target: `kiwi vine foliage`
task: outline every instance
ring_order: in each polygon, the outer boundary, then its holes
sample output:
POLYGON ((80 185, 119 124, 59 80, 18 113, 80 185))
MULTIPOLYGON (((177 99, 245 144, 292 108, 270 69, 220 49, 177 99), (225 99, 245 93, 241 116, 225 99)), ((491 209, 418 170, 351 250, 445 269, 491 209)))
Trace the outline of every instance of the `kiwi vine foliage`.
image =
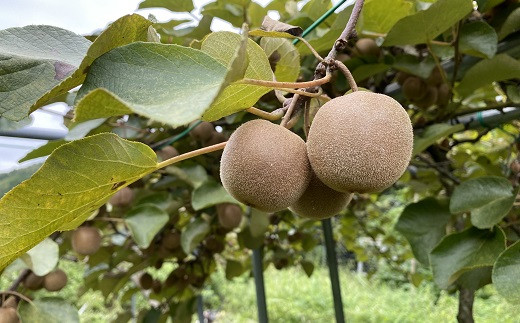
MULTIPOLYGON (((215 1, 201 8, 202 18, 186 28, 181 21, 160 22, 133 14, 120 18, 99 34, 84 37, 53 26, 33 26, 0 30, 0 65, 0 121, 11 128, 23 125, 28 114, 50 102, 65 102, 74 108, 75 116, 65 124, 81 138, 65 138, 33 151, 26 159, 50 155, 40 170, 29 180, 28 169, 0 176, 2 194, 15 187, 0 200, 0 269, 7 275, 27 265, 36 272, 53 266, 34 253, 24 253, 55 232, 61 258, 74 259, 88 264, 83 291, 100 290, 106 299, 117 299, 129 310, 131 295, 142 291, 136 279, 143 271, 153 274, 153 289, 146 292, 158 310, 145 309, 138 316, 170 317, 174 322, 190 320, 196 297, 215 271, 222 268, 229 280, 251 271, 250 249, 263 247, 265 264, 280 269, 298 265, 310 277, 316 264, 309 255, 321 242, 320 222, 301 218, 286 210, 267 215, 256 210, 224 219, 223 211, 238 203, 223 188, 218 177, 220 152, 203 155, 157 170, 156 153, 175 138, 174 146, 180 154, 222 142, 241 124, 257 117, 242 110, 253 106, 270 112, 281 107, 273 91, 259 86, 239 83, 242 78, 270 80, 274 74, 279 81, 311 80, 318 61, 301 42, 295 45, 285 38, 254 37, 210 30, 211 20, 218 17, 238 28, 258 29, 269 9, 279 12, 281 21, 306 29, 333 5, 328 0, 310 0, 299 10, 297 1, 272 1, 265 7, 248 0, 215 1), (103 233, 102 247, 87 259, 70 250, 71 230, 85 222, 103 233), (214 122, 201 124, 184 137, 176 136, 198 118, 214 122), (107 203, 112 195, 127 191, 132 188, 126 203, 107 203), (171 233, 180 234, 174 249, 160 244, 171 233), (173 264, 166 276, 162 271, 164 259, 173 264), (36 45, 52 42, 52 52, 36 45), (239 227, 229 231, 238 217, 243 217, 239 227)), ((442 289, 474 291, 491 282, 502 296, 513 302, 520 299, 518 243, 520 232, 518 223, 519 123, 512 118, 486 123, 485 112, 520 105, 519 2, 479 0, 475 9, 471 0, 367 0, 356 27, 360 42, 352 40, 338 58, 350 69, 360 88, 392 96, 405 107, 414 127, 414 156, 404 175, 390 188, 378 194, 355 194, 348 207, 333 219, 337 239, 356 260, 363 263, 370 276, 382 267, 391 267, 396 283, 435 284, 442 289), (452 125, 455 119, 467 123, 466 113, 479 122, 468 125, 452 125)), ((335 13, 305 38, 320 54, 326 55, 346 25, 352 6, 335 13)), ((321 87, 329 97, 341 96, 350 89, 344 75, 334 71, 331 82, 321 87)), ((172 11, 193 11, 192 1, 145 0, 140 7, 164 7, 172 11)), ((41 300, 35 304, 52 318, 67 300, 41 300)), ((310 102, 311 115, 326 101, 313 98, 310 102)), ((35 317, 34 311, 19 310, 23 320, 35 317)), ((293 131, 304 138, 302 121, 294 126, 293 131)), ((78 320, 72 310, 69 321, 78 320)))

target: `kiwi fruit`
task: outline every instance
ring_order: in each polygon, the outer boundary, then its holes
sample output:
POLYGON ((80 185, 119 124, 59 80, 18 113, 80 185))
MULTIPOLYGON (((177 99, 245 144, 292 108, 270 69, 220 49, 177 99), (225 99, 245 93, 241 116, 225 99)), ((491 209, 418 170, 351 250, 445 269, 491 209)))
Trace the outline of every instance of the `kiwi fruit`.
POLYGON ((17 298, 14 296, 10 296, 2 303, 2 307, 6 307, 17 308, 18 304, 17 298))
POLYGON ((38 276, 32 272, 24 279, 23 283, 24 287, 30 290, 37 290, 43 287, 44 276, 38 276))
POLYGON ((179 155, 179 153, 175 147, 171 146, 166 146, 158 151, 157 154, 162 161, 175 157, 179 155))
POLYGON ((352 198, 352 194, 348 192, 345 193, 336 191, 326 185, 314 174, 313 175, 309 184, 309 185, 303 194, 289 209, 300 216, 313 219, 323 219, 331 217, 337 214, 346 207, 352 198))
POLYGON ((81 255, 90 255, 96 253, 99 249, 101 245, 101 235, 98 229, 93 227, 80 227, 73 232, 71 240, 73 250, 81 255))
POLYGON ((163 235, 162 242, 162 246, 163 246, 167 249, 172 250, 177 249, 180 245, 180 235, 179 233, 175 231, 176 232, 169 231, 163 235))
POLYGON ((207 142, 212 136, 215 131, 213 124, 209 122, 204 121, 191 130, 190 135, 196 140, 202 142, 207 142))
POLYGON ((440 105, 445 105, 449 103, 450 95, 450 88, 448 84, 444 83, 440 85, 439 85, 437 89, 437 104, 440 105))
POLYGON ((128 187, 125 187, 115 193, 111 198, 109 202, 114 206, 122 207, 127 206, 133 201, 135 195, 132 189, 128 187))
POLYGON ((520 172, 520 161, 516 159, 511 162, 510 167, 511 171, 515 174, 519 174, 520 172))
POLYGON ((141 287, 142 288, 146 290, 151 289, 153 286, 154 281, 152 277, 149 273, 145 273, 141 275, 139 279, 139 284, 141 287))
POLYGON ((234 198, 245 204, 266 212, 275 212, 286 208, 293 204, 304 192, 310 180, 310 166, 307 156, 305 143, 298 135, 283 127, 265 120, 254 120, 242 124, 231 136, 223 152, 221 160, 220 176, 224 187, 234 198))
POLYGON ((442 76, 439 69, 438 68, 434 68, 430 76, 426 79, 426 83, 431 86, 437 86, 444 82, 443 81, 442 76))
POLYGON ((241 222, 242 218, 242 209, 236 204, 225 203, 217 205, 217 214, 219 222, 222 227, 226 229, 231 230, 239 226, 241 222))
POLYGON ((397 181, 406 169, 411 158, 413 143, 413 131, 410 119, 403 107, 394 99, 386 95, 362 91, 357 91, 347 95, 335 98, 322 106, 318 111, 309 130, 307 149, 310 163, 317 177, 326 185, 339 192, 378 192, 390 186, 397 181))
POLYGON ((68 279, 66 274, 63 270, 59 269, 47 274, 44 278, 43 283, 44 288, 49 291, 58 291, 62 289, 67 283, 68 279))
POLYGON ((432 86, 428 86, 426 92, 426 94, 422 99, 418 100, 414 100, 413 103, 420 108, 424 108, 425 109, 433 105, 437 102, 438 98, 438 92, 437 87, 432 86))
POLYGON ((396 82, 400 85, 402 86, 406 80, 410 77, 411 77, 411 75, 404 72, 398 72, 396 75, 396 82))
POLYGON ((410 100, 419 100, 426 96, 427 86, 424 81, 417 77, 410 77, 406 79, 407 80, 403 83, 402 90, 402 91, 405 97, 410 100))
POLYGON ((359 56, 379 56, 380 52, 380 48, 379 48, 374 40, 369 38, 360 38, 356 43, 354 49, 354 53, 359 56))
POLYGON ((204 142, 205 146, 209 146, 224 142, 227 140, 227 137, 223 134, 215 131, 209 139, 210 140, 208 140, 204 142))
POLYGON ((156 280, 153 281, 152 289, 155 294, 159 294, 160 293, 162 289, 162 285, 160 281, 156 280))
POLYGON ((12 307, 0 307, 0 323, 16 323, 20 322, 20 318, 17 313, 16 309, 12 307))

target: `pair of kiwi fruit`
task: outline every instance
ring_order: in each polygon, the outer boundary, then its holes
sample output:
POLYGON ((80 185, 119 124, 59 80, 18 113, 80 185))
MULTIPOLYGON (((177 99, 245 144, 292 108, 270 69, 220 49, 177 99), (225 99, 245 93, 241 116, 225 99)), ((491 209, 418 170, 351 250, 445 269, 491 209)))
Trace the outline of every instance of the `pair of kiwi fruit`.
POLYGON ((72 247, 75 252, 79 254, 84 256, 91 255, 95 253, 100 249, 102 237, 99 230, 94 227, 89 227, 83 226, 78 228, 72 233, 71 240, 72 247))
POLYGON ((435 68, 430 76, 425 80, 400 71, 397 76, 397 81, 402 87, 403 95, 410 101, 420 108, 424 108, 425 109, 435 104, 442 106, 448 104, 450 97, 450 88, 448 84, 444 83, 439 69, 435 68))
POLYGON ((10 296, 3 302, 0 308, 0 323, 18 323, 20 322, 20 318, 17 312, 17 309, 18 303, 15 297, 14 296, 10 296))
POLYGON ((66 285, 68 281, 67 275, 62 269, 57 269, 44 276, 38 276, 32 272, 24 279, 23 284, 27 289, 34 290, 38 290, 44 288, 48 291, 54 292, 63 289, 66 285))
POLYGON ((227 139, 225 135, 216 131, 212 123, 204 121, 191 130, 190 135, 196 140, 200 142, 205 146, 209 146, 217 144, 226 141, 227 139))
POLYGON ((230 194, 242 203, 266 212, 275 212, 289 207, 293 211, 301 216, 317 219, 331 217, 346 207, 352 196, 352 192, 364 193, 381 191, 396 182, 406 169, 411 158, 413 142, 413 130, 409 116, 400 104, 392 98, 382 94, 360 91, 356 91, 328 102, 319 109, 310 128, 307 143, 294 133, 283 127, 264 120, 255 120, 244 123, 231 136, 222 154, 220 173, 223 185, 230 194))

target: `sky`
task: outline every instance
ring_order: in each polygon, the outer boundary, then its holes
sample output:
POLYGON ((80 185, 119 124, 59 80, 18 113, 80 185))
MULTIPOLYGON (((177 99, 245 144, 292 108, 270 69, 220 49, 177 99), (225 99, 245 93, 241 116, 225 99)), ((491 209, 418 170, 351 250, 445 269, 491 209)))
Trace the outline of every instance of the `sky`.
MULTIPOLYGON (((105 28, 107 24, 127 14, 138 13, 146 17, 151 13, 160 21, 168 21, 172 19, 191 19, 187 13, 174 13, 168 10, 158 8, 137 10, 139 3, 143 0, 0 0, 0 30, 12 27, 20 27, 33 24, 43 24, 57 26, 83 35, 87 35, 105 28)), ((46 143, 44 140, 34 140, 5 137, 0 136, 0 173, 7 172, 20 167, 25 167, 27 163, 21 165, 16 162, 30 151, 46 143)), ((44 107, 44 111, 36 111, 31 115, 32 121, 30 128, 49 129, 61 133, 66 132, 61 115, 65 114, 68 108, 64 103, 58 103, 44 107)), ((229 30, 238 30, 226 22, 217 18, 213 22, 211 27, 212 31, 229 30)), ((213 0, 193 0, 195 8, 194 15, 200 16, 198 9, 213 0)), ((264 6, 272 0, 253 0, 264 6)), ((338 0, 332 1, 337 4, 338 0)), ((276 20, 279 17, 273 16, 276 20)))

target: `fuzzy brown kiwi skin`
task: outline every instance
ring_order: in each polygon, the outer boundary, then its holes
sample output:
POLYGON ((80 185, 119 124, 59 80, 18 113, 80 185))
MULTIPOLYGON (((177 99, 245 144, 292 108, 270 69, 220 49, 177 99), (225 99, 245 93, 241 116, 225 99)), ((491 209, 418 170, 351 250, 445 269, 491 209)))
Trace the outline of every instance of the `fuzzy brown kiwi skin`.
POLYGON ((362 38, 357 41, 353 52, 357 55, 360 56, 379 56, 380 52, 380 48, 379 48, 374 40, 369 38, 362 38))
POLYGON ((12 307, 0 307, 0 323, 18 323, 20 322, 20 318, 17 313, 16 309, 12 307))
POLYGON ((146 273, 145 273, 141 275, 139 279, 139 284, 141 287, 142 288, 146 290, 151 289, 153 286, 154 281, 152 276, 150 274, 146 273))
POLYGON ((49 291, 58 291, 62 289, 67 283, 68 279, 66 274, 63 270, 59 269, 56 270, 46 275, 44 279, 43 284, 44 288, 49 291))
POLYGON ((90 255, 96 253, 99 249, 101 245, 101 241, 102 237, 98 229, 93 227, 80 227, 73 232, 71 239, 72 247, 74 251, 81 255, 90 255))
POLYGON ((340 192, 378 192, 390 186, 397 181, 406 169, 411 158, 413 143, 413 130, 409 116, 400 104, 389 96, 370 92, 359 91, 333 99, 320 108, 314 119, 310 129, 307 144, 307 150, 312 168, 320 180, 329 187, 340 192))
POLYGON ((109 202, 114 206, 121 207, 127 206, 132 203, 133 199, 134 199, 135 195, 132 189, 128 187, 125 187, 115 193, 111 198, 109 202))
POLYGON ((305 143, 301 138, 288 129, 265 120, 254 120, 242 124, 230 137, 222 155, 220 173, 222 184, 231 195, 240 202, 266 212, 275 212, 287 208, 297 200, 305 190, 310 179, 310 165, 307 157, 305 143))
POLYGON ((439 85, 437 89, 438 94, 437 99, 437 104, 442 106, 448 104, 450 99, 450 87, 448 84, 444 83, 440 85, 439 85))
POLYGON ((38 276, 32 272, 30 272, 28 276, 24 279, 23 284, 27 289, 34 290, 42 289, 43 285, 44 276, 38 276))
POLYGON ((405 97, 410 100, 419 100, 426 96, 427 87, 426 83, 424 81, 417 77, 409 77, 404 82, 402 87, 402 91, 405 97))
POLYGON ((308 187, 301 197, 289 209, 295 213, 302 217, 319 220, 329 218, 337 214, 345 208, 352 198, 353 194, 348 192, 345 193, 336 191, 326 185, 313 173, 313 175, 308 187))
POLYGON ((220 225, 227 230, 231 230, 239 226, 241 222, 242 218, 242 210, 239 206, 234 204, 225 203, 217 205, 217 214, 220 225))
POLYGON ((426 91, 426 95, 423 98, 419 100, 413 101, 414 104, 419 107, 425 109, 435 104, 438 100, 438 92, 437 87, 431 86, 429 86, 426 91))
POLYGON ((179 153, 175 147, 171 146, 166 146, 158 151, 157 154, 162 161, 175 157, 179 155, 179 153))
POLYGON ((211 137, 215 131, 213 124, 209 122, 204 121, 191 130, 190 135, 195 139, 198 141, 203 142, 207 142, 211 137))

